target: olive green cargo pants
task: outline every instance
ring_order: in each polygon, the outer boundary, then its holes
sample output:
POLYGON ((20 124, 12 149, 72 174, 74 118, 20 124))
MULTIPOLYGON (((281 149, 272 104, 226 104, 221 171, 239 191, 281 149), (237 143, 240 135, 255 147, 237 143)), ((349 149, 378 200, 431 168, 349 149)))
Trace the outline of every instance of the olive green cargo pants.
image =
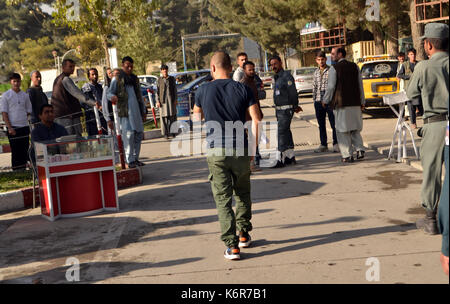
POLYGON ((423 178, 421 192, 421 201, 424 208, 432 212, 436 212, 441 192, 442 184, 442 168, 444 161, 445 135, 447 123, 445 120, 440 122, 436 122, 425 124, 423 127, 423 135, 420 150, 421 162, 423 170, 423 178))
POLYGON ((216 148, 208 151, 207 161, 210 173, 209 178, 213 195, 217 208, 221 231, 221 239, 227 247, 238 246, 239 238, 236 234, 236 231, 248 232, 252 230, 252 225, 250 221, 252 217, 251 206, 250 175, 250 156, 236 156, 235 150, 232 156, 225 156, 225 150, 216 148), (232 199, 234 193, 236 205, 236 214, 232 208, 232 199))

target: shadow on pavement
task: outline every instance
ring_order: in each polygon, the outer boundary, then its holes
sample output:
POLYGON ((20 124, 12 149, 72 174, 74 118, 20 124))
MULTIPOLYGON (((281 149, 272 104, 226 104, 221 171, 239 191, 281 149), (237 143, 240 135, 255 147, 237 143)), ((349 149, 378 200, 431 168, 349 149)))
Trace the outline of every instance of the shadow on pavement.
POLYGON ((90 283, 94 283, 109 278, 121 276, 137 270, 166 267, 175 266, 194 262, 204 259, 199 257, 194 258, 190 258, 175 260, 164 261, 155 263, 123 262, 105 262, 83 263, 79 264, 80 282, 69 282, 66 278, 66 272, 68 272, 70 277, 75 273, 70 269, 72 265, 68 266, 64 266, 36 273, 32 275, 1 281, 2 284, 62 284, 66 283, 71 284, 75 283, 79 284, 90 283), (83 277, 84 274, 88 273, 91 267, 96 268, 109 268, 108 277, 106 278, 95 278, 83 277))
POLYGON ((295 243, 295 244, 280 248, 269 250, 265 250, 258 253, 247 253, 241 254, 243 258, 255 258, 264 256, 305 249, 316 246, 339 242, 341 241, 363 237, 388 233, 399 232, 404 232, 417 229, 413 223, 399 225, 379 227, 344 231, 338 231, 328 234, 280 240, 268 240, 264 239, 258 240, 253 240, 252 247, 268 246, 273 245, 282 245, 291 243, 295 243))

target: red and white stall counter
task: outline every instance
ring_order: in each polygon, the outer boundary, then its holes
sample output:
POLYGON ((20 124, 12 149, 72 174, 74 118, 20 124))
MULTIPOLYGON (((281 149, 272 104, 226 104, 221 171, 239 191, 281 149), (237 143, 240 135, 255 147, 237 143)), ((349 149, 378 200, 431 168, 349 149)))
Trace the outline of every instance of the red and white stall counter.
POLYGON ((77 217, 89 215, 107 210, 112 211, 119 211, 116 173, 114 163, 114 149, 112 136, 99 135, 94 137, 64 137, 56 140, 43 143, 35 142, 36 160, 39 182, 41 209, 42 216, 52 221, 61 217, 77 217))

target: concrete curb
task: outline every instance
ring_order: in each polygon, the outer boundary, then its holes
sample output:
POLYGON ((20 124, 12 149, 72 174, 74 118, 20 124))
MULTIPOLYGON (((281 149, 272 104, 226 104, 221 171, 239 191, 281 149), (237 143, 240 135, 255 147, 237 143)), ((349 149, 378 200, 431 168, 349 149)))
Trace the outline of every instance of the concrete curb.
POLYGON ((10 153, 11 151, 10 145, 0 145, 0 153, 10 153))
POLYGON ((163 137, 161 133, 161 129, 154 129, 156 130, 145 131, 144 134, 144 140, 153 139, 155 138, 159 138, 163 137))
MULTIPOLYGON (((386 160, 387 160, 387 156, 389 152, 389 147, 376 147, 374 142, 368 142, 364 141, 363 143, 365 147, 371 150, 373 150, 382 155, 386 156, 386 160)), ((420 171, 423 171, 422 166, 420 160, 414 159, 402 159, 402 163, 405 163, 410 166, 420 171)), ((300 114, 294 112, 294 116, 299 119, 303 120, 317 127, 319 127, 319 126, 316 120, 312 119, 307 119, 303 118, 300 114)), ((393 159, 390 161, 397 162, 395 161, 397 160, 393 159)), ((329 129, 327 126, 327 130, 331 131, 331 129, 329 129)))
MULTIPOLYGON (((28 208, 32 208, 33 204, 33 189, 34 188, 30 187, 3 193, 0 193, 0 212, 10 211, 24 209, 28 208)), ((127 169, 116 172, 118 189, 122 189, 140 184, 142 184, 143 180, 142 170, 138 166, 138 168, 127 169)), ((38 192, 40 188, 36 187, 36 206, 40 205, 38 192)))
MULTIPOLYGON (((32 207, 33 203, 33 191, 32 187, 30 188, 25 188, 4 193, 0 193, 0 212, 12 210, 16 210, 25 208, 32 207)), ((39 199, 37 196, 36 200, 36 204, 39 204, 39 199)))

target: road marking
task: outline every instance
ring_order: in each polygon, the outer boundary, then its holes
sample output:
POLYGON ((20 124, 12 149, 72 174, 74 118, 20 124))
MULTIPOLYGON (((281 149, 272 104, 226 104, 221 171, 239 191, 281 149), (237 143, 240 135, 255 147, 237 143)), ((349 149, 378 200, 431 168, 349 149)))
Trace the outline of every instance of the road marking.
POLYGON ((109 269, 109 264, 113 258, 114 250, 117 246, 121 236, 127 224, 129 217, 122 214, 117 214, 110 225, 108 231, 104 237, 103 241, 101 246, 94 257, 90 262, 91 265, 87 271, 85 275, 81 274, 81 282, 86 281, 97 281, 101 280, 106 279, 107 274, 109 269))

